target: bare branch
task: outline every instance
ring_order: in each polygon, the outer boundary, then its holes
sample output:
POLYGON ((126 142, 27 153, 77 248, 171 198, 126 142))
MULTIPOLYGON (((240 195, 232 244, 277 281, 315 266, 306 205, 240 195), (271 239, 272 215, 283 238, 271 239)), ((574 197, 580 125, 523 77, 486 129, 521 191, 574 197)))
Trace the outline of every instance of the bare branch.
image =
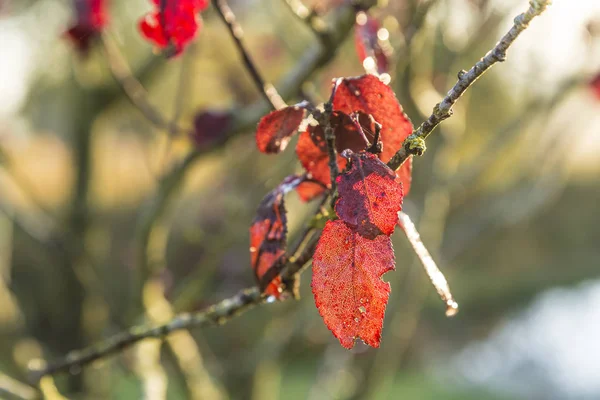
POLYGON ((440 271, 432 257, 422 241, 420 235, 410 217, 405 212, 398 212, 399 224, 402 228, 415 252, 424 268, 432 284, 442 300, 446 305, 446 315, 449 317, 456 315, 458 311, 458 304, 454 299, 446 279, 441 271, 440 271))
POLYGON ((226 0, 213 0, 213 4, 222 20, 226 24, 231 36, 234 41, 239 52, 242 57, 245 66, 251 76, 254 83, 261 93, 274 109, 280 109, 286 107, 286 103, 272 84, 265 82, 252 59, 243 42, 244 33, 237 21, 235 15, 229 6, 226 0))
POLYGON ((82 350, 69 353, 63 360, 40 368, 32 370, 32 381, 37 383, 42 377, 62 371, 76 371, 83 366, 101 358, 122 350, 146 338, 162 338, 172 332, 193 327, 225 324, 230 319, 265 301, 257 287, 242 290, 232 297, 215 304, 195 314, 184 313, 177 316, 166 324, 155 326, 136 326, 131 328, 95 345, 82 350))
POLYGON ((503 62, 506 57, 506 52, 516 39, 528 26, 531 20, 543 12, 551 2, 550 0, 530 0, 529 7, 527 11, 515 17, 513 26, 489 52, 468 71, 461 70, 458 75, 458 80, 443 100, 434 107, 433 112, 405 141, 402 147, 388 162, 388 166, 394 170, 398 169, 409 156, 420 155, 425 151, 425 140, 434 129, 444 120, 452 116, 452 107, 469 87, 482 75, 497 62, 503 62))

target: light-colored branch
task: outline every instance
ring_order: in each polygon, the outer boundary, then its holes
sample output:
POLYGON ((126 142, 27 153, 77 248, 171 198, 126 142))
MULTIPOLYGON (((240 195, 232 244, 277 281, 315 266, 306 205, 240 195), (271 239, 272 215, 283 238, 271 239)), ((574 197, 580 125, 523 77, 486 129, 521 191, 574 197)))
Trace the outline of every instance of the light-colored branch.
POLYGON ((398 212, 399 224, 402 228, 426 272, 432 284, 435 288, 443 302, 446 304, 446 315, 450 317, 455 315, 458 311, 458 304, 454 299, 446 279, 441 271, 440 271, 432 257, 422 241, 420 235, 410 217, 405 212, 398 212))
POLYGON ((452 107, 470 86, 482 75, 495 64, 505 60, 507 51, 516 39, 528 26, 531 20, 542 13, 550 4, 551 0, 530 0, 528 10, 514 18, 514 25, 489 52, 468 71, 459 71, 457 82, 440 103, 436 104, 431 115, 406 139, 403 145, 389 161, 388 166, 395 170, 399 168, 407 158, 413 155, 421 155, 425 150, 425 140, 434 129, 444 120, 452 116, 452 107))

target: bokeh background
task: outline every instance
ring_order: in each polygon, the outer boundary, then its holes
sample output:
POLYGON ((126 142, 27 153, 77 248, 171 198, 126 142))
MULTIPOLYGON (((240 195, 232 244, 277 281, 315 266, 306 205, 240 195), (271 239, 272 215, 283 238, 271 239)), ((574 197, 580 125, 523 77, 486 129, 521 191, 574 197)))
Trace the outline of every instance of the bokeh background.
MULTIPOLYGON (((321 321, 310 292, 310 269, 303 275, 300 301, 267 304, 218 327, 173 334, 166 341, 148 340, 84 369, 43 382, 46 398, 110 399, 596 399, 600 398, 600 146, 600 96, 588 84, 600 70, 600 3, 596 0, 555 0, 553 6, 530 26, 509 51, 507 61, 494 67, 461 98, 451 119, 444 122, 428 140, 426 154, 414 160, 413 188, 403 208, 417 223, 423 239, 446 274, 462 310, 450 320, 400 230, 393 235, 398 270, 384 276, 393 286, 380 350, 359 343, 351 352, 343 349, 321 321)), ((141 38, 135 26, 152 5, 145 0, 110 1, 109 37, 146 92, 143 98, 170 121, 170 126, 156 127, 128 100, 111 75, 107 54, 97 45, 83 58, 62 35, 74 17, 70 0, 2 0, 0 6, 0 385, 2 396, 41 397, 40 393, 26 385, 30 363, 56 359, 137 323, 167 321, 174 313, 197 310, 254 283, 248 255, 248 229, 260 199, 285 176, 301 170, 291 145, 281 156, 265 156, 256 151, 253 132, 260 110, 268 110, 249 77, 223 24, 211 8, 203 13, 204 26, 192 46, 180 57, 166 60, 141 38), (207 111, 239 125, 235 133, 221 140, 222 119, 200 131, 217 132, 199 151, 192 134, 195 116, 207 111)), ((394 51, 390 82, 412 123, 420 124, 455 81, 457 72, 474 64, 512 24, 512 18, 528 6, 526 0, 382 0, 370 12, 382 22, 394 51)), ((281 89, 319 41, 290 8, 299 4, 280 0, 230 1, 244 31, 246 44, 264 78, 281 89)), ((286 90, 286 100, 326 99, 331 78, 363 74, 351 29, 302 85, 286 90)), ((292 242, 315 206, 302 203, 293 192, 287 200, 292 242)), ((348 10, 347 2, 305 1, 304 5, 318 9, 330 24, 348 10)))

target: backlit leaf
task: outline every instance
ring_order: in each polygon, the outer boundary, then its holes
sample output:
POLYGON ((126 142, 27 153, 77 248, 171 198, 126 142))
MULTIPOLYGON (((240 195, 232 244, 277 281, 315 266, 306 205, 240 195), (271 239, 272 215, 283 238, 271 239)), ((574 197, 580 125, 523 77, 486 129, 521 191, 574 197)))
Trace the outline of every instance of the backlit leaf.
POLYGON ((256 133, 256 141, 258 149, 264 153, 278 153, 284 150, 289 142, 292 136, 298 129, 304 117, 304 110, 300 105, 295 105, 271 112, 262 118, 259 122, 256 133))
MULTIPOLYGON (((302 165, 312 178, 317 181, 328 187, 331 185, 331 177, 329 169, 329 162, 323 128, 318 125, 314 126, 310 125, 305 132, 301 133, 296 149, 297 155, 302 165)), ((368 145, 363 135, 359 133, 359 129, 348 114, 340 112, 334 112, 331 117, 331 123, 336 139, 335 141, 337 153, 341 153, 345 148, 357 152, 365 149, 368 145)), ((322 193, 325 189, 312 186, 309 191, 304 183, 298 189, 299 194, 304 201, 309 200, 322 193)), ((366 136, 370 141, 373 137, 369 133, 373 131, 367 116, 362 113, 359 117, 361 122, 367 129, 366 136)), ((337 159, 338 163, 338 169, 343 170, 346 166, 346 159, 338 155, 337 159)))
POLYGON ((380 279, 383 274, 395 268, 394 254, 390 238, 382 234, 372 239, 365 238, 342 220, 327 222, 314 254, 313 263, 312 289, 315 299, 316 306, 326 325, 339 340, 342 346, 349 349, 353 347, 356 338, 360 338, 367 344, 373 347, 379 347, 384 315, 390 291, 390 284, 380 279))
POLYGON ((287 228, 287 220, 284 202, 284 195, 302 182, 303 177, 289 176, 279 186, 265 196, 258 207, 257 214, 250 228, 250 254, 251 262, 257 281, 265 293, 280 298, 283 292, 281 279, 274 273, 271 279, 265 279, 265 275, 272 274, 272 269, 280 266, 286 261, 285 256, 287 228))
POLYGON ((206 9, 209 4, 209 0, 152 0, 155 6, 155 10, 144 17, 139 23, 139 28, 143 36, 161 49, 165 49, 173 45, 174 55, 180 54, 184 49, 195 37, 201 25, 200 11, 206 9))
POLYGON ((338 176, 337 181, 339 196, 335 209, 340 219, 357 227, 357 231, 363 236, 372 238, 383 233, 388 236, 392 234, 398 220, 397 213, 402 209, 403 192, 401 184, 396 181, 396 174, 373 154, 369 153, 351 153, 351 166, 348 171, 338 176))
MULTIPOLYGON (((343 79, 336 91, 333 103, 334 110, 338 110, 348 114, 359 111, 372 115, 377 122, 382 125, 381 138, 383 145, 383 152, 378 156, 382 161, 387 163, 396 151, 400 149, 404 141, 412 132, 413 126, 404 113, 391 88, 372 75, 364 75, 359 77, 343 79)), ((405 163, 398 172, 398 176, 402 179, 404 193, 408 194, 411 182, 404 177, 410 176, 410 164, 405 163)))

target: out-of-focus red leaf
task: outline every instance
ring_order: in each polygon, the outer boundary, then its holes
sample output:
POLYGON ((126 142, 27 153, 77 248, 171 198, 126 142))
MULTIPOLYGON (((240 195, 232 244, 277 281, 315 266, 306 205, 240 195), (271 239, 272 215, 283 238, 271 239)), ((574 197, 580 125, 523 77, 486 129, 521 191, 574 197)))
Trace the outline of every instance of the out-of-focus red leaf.
MULTIPOLYGON (((372 75, 364 75, 359 77, 343 79, 338 87, 334 97, 333 108, 348 114, 354 112, 361 111, 366 114, 371 114, 376 121, 382 125, 381 138, 383 145, 383 151, 378 157, 384 162, 388 162, 395 152, 400 149, 404 141, 412 132, 412 124, 404 113, 391 88, 372 75)), ((405 163, 398 172, 400 179, 410 175, 410 164, 405 163)), ((402 181, 405 195, 410 191, 410 181, 402 181)))
POLYGON ((589 85, 592 90, 592 91, 599 101, 600 101, 600 73, 599 73, 590 81, 589 85))
POLYGON ((355 34, 355 46, 358 58, 368 74, 382 74, 388 72, 389 68, 389 57, 391 54, 391 46, 385 41, 380 39, 378 35, 381 28, 379 21, 373 17, 364 12, 359 12, 356 17, 355 34))
POLYGON ((326 325, 339 340, 342 346, 349 349, 354 346, 355 339, 360 337, 365 343, 373 347, 379 347, 384 315, 390 291, 390 285, 380 278, 383 274, 395 268, 394 254, 390 238, 384 235, 369 239, 362 236, 351 226, 341 220, 327 221, 313 257, 313 267, 312 288, 317 308, 326 325))
POLYGON ((67 37, 72 41, 80 53, 85 55, 89 50, 92 40, 98 36, 106 25, 108 21, 108 16, 105 5, 105 0, 75 0, 74 5, 76 12, 76 23, 69 28, 66 32, 67 37))
POLYGON ((204 147, 220 139, 227 130, 232 119, 232 115, 229 112, 217 110, 203 110, 194 116, 194 130, 191 134, 192 141, 199 147, 204 147))
MULTIPOLYGON (((303 181, 303 177, 289 176, 279 186, 265 196, 258 207, 257 214, 250 228, 250 252, 251 264, 257 280, 261 285, 266 275, 271 273, 272 269, 282 265, 285 261, 285 255, 287 228, 287 220, 284 202, 284 195, 303 181)), ((283 291, 282 283, 280 278, 274 273, 272 279, 268 279, 269 283, 262 288, 266 294, 281 298, 283 291)))
POLYGON ((295 105, 271 112, 262 118, 259 122, 256 133, 256 141, 258 149, 264 153, 278 153, 284 150, 289 142, 292 136, 298 129, 304 117, 304 110, 300 105, 295 105))
POLYGON ((392 234, 398 220, 398 213, 402 207, 403 194, 402 185, 396 181, 396 174, 373 154, 369 153, 351 153, 351 167, 347 172, 340 174, 337 178, 339 197, 335 209, 339 218, 352 225, 356 226, 357 231, 363 236, 372 238, 383 233, 388 236, 392 234))
POLYGON ((210 1, 206 0, 151 0, 157 8, 152 12, 147 14, 139 23, 139 28, 143 36, 156 45, 159 49, 164 49, 170 46, 174 46, 174 55, 180 54, 188 43, 192 41, 201 25, 201 20, 199 13, 208 7, 210 1))

